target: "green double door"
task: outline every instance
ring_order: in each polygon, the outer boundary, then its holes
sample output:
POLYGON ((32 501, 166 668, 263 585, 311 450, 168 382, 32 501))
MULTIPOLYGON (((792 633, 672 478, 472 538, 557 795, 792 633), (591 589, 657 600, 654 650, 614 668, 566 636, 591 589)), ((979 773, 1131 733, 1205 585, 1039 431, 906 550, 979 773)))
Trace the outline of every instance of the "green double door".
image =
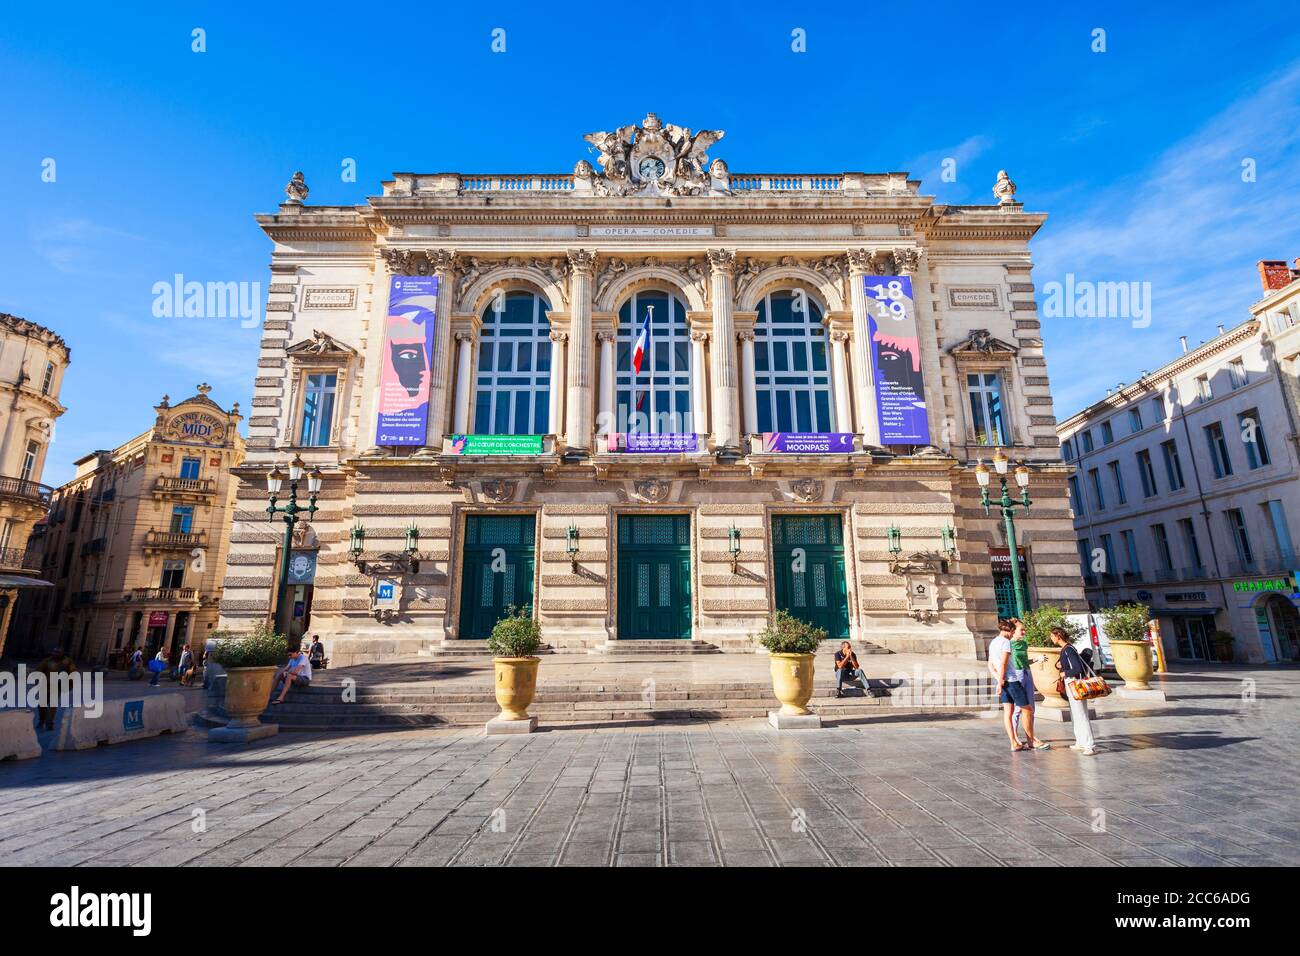
POLYGON ((772 518, 774 587, 777 608, 789 612, 793 617, 826 630, 829 638, 837 640, 849 638, 849 615, 842 518, 836 515, 777 515, 772 518))
POLYGON ((690 515, 624 515, 619 517, 618 533, 618 639, 686 639, 691 637, 690 515))
POLYGON ((535 559, 535 535, 536 521, 534 515, 478 515, 467 517, 463 562, 459 624, 459 637, 463 639, 484 639, 489 636, 496 622, 507 614, 512 606, 532 612, 535 559))

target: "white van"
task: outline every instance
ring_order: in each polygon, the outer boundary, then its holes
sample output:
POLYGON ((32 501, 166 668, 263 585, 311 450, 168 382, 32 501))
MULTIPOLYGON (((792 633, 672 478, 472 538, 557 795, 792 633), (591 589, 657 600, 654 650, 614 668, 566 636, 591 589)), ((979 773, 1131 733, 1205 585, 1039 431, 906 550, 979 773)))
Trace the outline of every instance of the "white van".
MULTIPOLYGON (((1075 641, 1075 648, 1081 652, 1086 648, 1091 648, 1094 668, 1100 670, 1114 670, 1114 661, 1105 627, 1104 620, 1101 614, 1089 612, 1067 615, 1068 620, 1080 626, 1083 630, 1082 636, 1075 641)), ((1158 654, 1153 641, 1151 650, 1154 669, 1159 667, 1158 654)))

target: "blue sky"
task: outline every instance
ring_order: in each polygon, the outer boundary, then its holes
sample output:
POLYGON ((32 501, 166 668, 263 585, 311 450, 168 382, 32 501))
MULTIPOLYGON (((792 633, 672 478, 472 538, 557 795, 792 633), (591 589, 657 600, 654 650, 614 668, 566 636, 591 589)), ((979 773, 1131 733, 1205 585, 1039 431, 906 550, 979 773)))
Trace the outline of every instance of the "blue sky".
POLYGON ((711 151, 738 172, 911 171, 940 202, 989 202, 997 170, 1008 169, 1027 208, 1051 216, 1034 245, 1037 286, 1065 277, 1152 283, 1152 322, 1139 329, 1126 319, 1045 319, 1043 328, 1060 418, 1174 354, 1179 334, 1198 342, 1243 319, 1258 296, 1257 259, 1300 257, 1300 27, 1277 0, 1196 11, 1195 5, 1100 4, 1044 13, 1041 4, 886 5, 738 3, 629 5, 87 4, 8 4, 0 12, 0 309, 51 326, 70 342, 73 358, 61 397, 70 410, 59 422, 43 480, 65 482, 82 453, 120 443, 145 428, 162 393, 181 399, 207 380, 217 401, 249 406, 259 333, 232 319, 154 318, 152 286, 177 274, 201 281, 268 282, 269 244, 251 216, 274 209, 293 170, 305 170, 313 203, 361 203, 393 171, 566 172, 587 153, 581 134, 640 120, 649 109, 680 125, 726 129, 727 137, 711 151), (942 161, 957 159, 957 181, 940 181, 942 161), (493 28, 505 29, 506 53, 491 52, 493 28), (344 182, 339 172, 347 158, 356 160, 356 182, 344 182), (206 53, 191 52, 193 29, 206 31, 206 53), (806 31, 806 53, 791 51, 794 29, 806 31), (1242 182, 1242 159, 1255 160, 1256 180, 1242 182), (1105 30, 1105 53, 1092 52, 1095 29, 1105 30), (41 181, 45 159, 55 160, 55 182, 41 181))

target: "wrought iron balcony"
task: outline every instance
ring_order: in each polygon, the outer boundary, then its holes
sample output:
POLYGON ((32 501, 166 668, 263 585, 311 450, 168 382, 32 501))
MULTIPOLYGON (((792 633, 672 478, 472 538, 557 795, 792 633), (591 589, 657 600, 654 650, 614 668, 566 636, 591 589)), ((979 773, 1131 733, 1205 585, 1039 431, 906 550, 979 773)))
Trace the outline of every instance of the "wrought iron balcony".
POLYGON ((0 498, 15 499, 48 507, 53 489, 49 486, 23 479, 9 476, 0 476, 0 498))
POLYGON ((1202 565, 1200 566, 1187 567, 1180 569, 1179 575, 1181 579, 1186 581, 1203 579, 1208 577, 1208 571, 1206 567, 1202 565))
POLYGON ((15 548, 1 548, 0 553, 0 570, 8 572, 20 571, 39 572, 40 568, 40 562, 38 557, 35 553, 15 548))
POLYGON ((1166 582, 1178 580, 1178 572, 1172 568, 1167 568, 1154 571, 1154 580, 1158 582, 1166 582))
POLYGON ((1300 566, 1297 562, 1297 554, 1293 551, 1267 552, 1260 556, 1258 562, 1260 569, 1263 573, 1288 572, 1296 569, 1300 566))
POLYGON ((105 537, 99 537, 94 539, 84 542, 81 548, 81 552, 82 556, 102 553, 106 550, 107 540, 105 537))

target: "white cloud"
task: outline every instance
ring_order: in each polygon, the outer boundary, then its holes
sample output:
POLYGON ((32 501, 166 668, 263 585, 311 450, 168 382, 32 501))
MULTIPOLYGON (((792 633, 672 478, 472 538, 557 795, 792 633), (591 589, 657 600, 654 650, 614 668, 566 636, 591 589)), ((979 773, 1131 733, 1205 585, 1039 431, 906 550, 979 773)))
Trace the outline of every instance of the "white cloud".
POLYGON ((43 223, 31 229, 32 248, 56 269, 68 275, 99 276, 116 274, 110 265, 113 258, 122 255, 121 243, 144 241, 139 236, 85 219, 70 219, 43 223))

